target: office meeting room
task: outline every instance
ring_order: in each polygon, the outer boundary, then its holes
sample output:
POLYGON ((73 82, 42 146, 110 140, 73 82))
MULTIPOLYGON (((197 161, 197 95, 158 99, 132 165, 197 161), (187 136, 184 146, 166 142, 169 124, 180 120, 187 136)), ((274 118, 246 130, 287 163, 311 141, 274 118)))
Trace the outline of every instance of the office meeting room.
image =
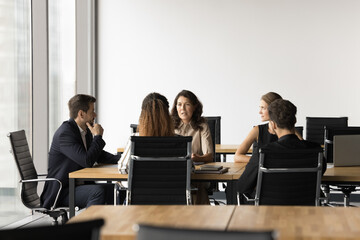
POLYGON ((0 0, 0 104, 1 108, 0 143, 0 239, 99 239, 103 240, 204 239, 360 239, 360 0, 133 0, 0 0))

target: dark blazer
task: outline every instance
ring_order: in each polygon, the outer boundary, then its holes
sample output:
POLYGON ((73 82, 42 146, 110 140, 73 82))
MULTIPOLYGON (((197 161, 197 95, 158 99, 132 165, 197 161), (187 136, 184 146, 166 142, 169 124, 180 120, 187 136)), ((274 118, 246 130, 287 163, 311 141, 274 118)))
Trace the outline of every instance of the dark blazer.
MULTIPOLYGON (((256 188, 259 165, 259 152, 255 152, 250 159, 243 173, 238 181, 238 191, 240 194, 243 193, 249 194, 253 193, 254 189, 256 188)), ((321 149, 321 146, 319 144, 303 140, 299 140, 295 134, 290 134, 282 137, 275 142, 267 144, 264 148, 271 149, 304 149, 317 148, 321 149)), ((326 161, 324 158, 323 163, 323 174, 326 170, 326 161)))
MULTIPOLYGON (((93 166, 95 162, 102 163, 117 163, 119 156, 111 154, 103 150, 105 143, 100 135, 93 137, 89 129, 87 129, 86 140, 87 150, 86 150, 82 140, 79 128, 74 119, 67 120, 69 121, 64 121, 55 133, 53 139, 49 153, 48 166, 48 178, 55 178, 60 180, 62 184, 62 190, 58 199, 60 199, 69 194, 69 184, 68 173, 93 166)), ((50 208, 54 203, 59 186, 58 182, 52 181, 45 183, 44 189, 41 195, 41 203, 43 207, 50 208)))

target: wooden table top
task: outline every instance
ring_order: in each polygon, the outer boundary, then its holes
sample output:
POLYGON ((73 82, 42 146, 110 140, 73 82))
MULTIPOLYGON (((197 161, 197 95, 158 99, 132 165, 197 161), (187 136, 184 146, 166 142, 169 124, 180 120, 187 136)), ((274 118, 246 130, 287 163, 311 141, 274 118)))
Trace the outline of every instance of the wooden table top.
POLYGON ((328 207, 275 206, 194 206, 174 205, 170 206, 158 205, 135 205, 131 206, 92 206, 69 220, 69 223, 84 221, 97 218, 101 218, 105 219, 105 224, 101 231, 101 240, 114 240, 135 239, 135 232, 133 228, 134 224, 144 223, 156 225, 183 228, 211 229, 216 230, 238 231, 245 230, 255 231, 264 230, 275 230, 278 234, 278 240, 289 239, 359 239, 360 233, 360 208, 328 207))
POLYGON ((326 181, 330 182, 334 181, 334 182, 338 181, 343 182, 360 182, 360 166, 348 167, 333 167, 333 166, 329 164, 327 169, 322 178, 322 181, 326 181))
MULTIPOLYGON (((103 180, 113 179, 120 180, 127 180, 128 175, 119 173, 117 164, 112 164, 110 165, 99 165, 92 168, 86 168, 73 172, 69 173, 69 178, 80 178, 84 179, 85 178, 103 180)), ((221 165, 224 167, 229 167, 229 171, 225 173, 221 174, 192 174, 192 180, 221 180, 226 181, 239 179, 246 166, 246 163, 231 163, 217 162, 208 164, 215 165, 221 165)), ((197 169, 199 166, 196 166, 197 169)))
POLYGON ((279 239, 350 239, 359 239, 360 235, 360 208, 328 207, 310 207, 288 206, 238 206, 235 211, 231 219, 228 230, 277 230, 279 239))
POLYGON ((124 240, 135 239, 136 234, 133 228, 134 224, 145 223, 155 225, 176 227, 183 228, 213 229, 216 230, 225 230, 236 206, 196 206, 174 205, 170 206, 158 205, 133 205, 131 206, 92 206, 69 220, 69 223, 84 221, 97 218, 102 218, 105 220, 105 224, 101 230, 101 240, 124 240))

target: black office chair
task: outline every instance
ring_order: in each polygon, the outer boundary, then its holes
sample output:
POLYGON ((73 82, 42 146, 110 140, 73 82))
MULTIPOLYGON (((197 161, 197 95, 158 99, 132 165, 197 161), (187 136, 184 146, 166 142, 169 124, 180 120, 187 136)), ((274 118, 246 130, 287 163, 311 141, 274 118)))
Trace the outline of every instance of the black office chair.
MULTIPOLYGON (((334 136, 339 135, 360 135, 360 127, 336 127, 326 126, 325 129, 324 153, 324 158, 326 159, 327 163, 333 163, 333 142, 334 136)), ((359 185, 347 184, 334 184, 330 187, 329 185, 323 185, 326 196, 327 201, 329 201, 329 196, 330 190, 341 191, 344 195, 344 201, 343 205, 346 206, 350 206, 350 197, 351 193, 357 191, 356 188, 359 185)))
MULTIPOLYGON (((209 117, 204 117, 207 121, 210 131, 212 139, 214 156, 214 162, 221 162, 221 155, 218 153, 216 153, 216 144, 221 144, 221 116, 207 116, 209 117)), ((219 190, 218 184, 216 183, 211 182, 210 186, 208 189, 208 195, 212 195, 215 193, 213 192, 218 192, 219 190)), ((210 198, 210 200, 214 202, 215 205, 225 204, 224 202, 215 200, 215 198, 210 198)), ((224 186, 222 187, 226 188, 225 184, 223 184, 224 186)))
POLYGON ((205 117, 205 118, 207 121, 210 131, 212 139, 213 145, 214 158, 214 162, 221 162, 220 154, 217 154, 215 150, 215 145, 217 144, 221 144, 221 117, 219 116, 208 116, 210 117, 205 117))
POLYGON ((53 226, 47 226, 29 227, 14 229, 0 230, 0 240, 27 240, 31 239, 42 240, 62 240, 66 239, 87 240, 98 240, 100 235, 100 229, 104 224, 104 219, 95 219, 95 220, 73 223, 63 225, 53 226))
POLYGON ((154 240, 152 239, 161 240, 169 240, 167 239, 176 240, 220 240, 218 239, 225 240, 269 240, 276 239, 276 231, 225 231, 215 230, 193 229, 175 228, 167 227, 153 226, 141 224, 136 226, 137 234, 137 240, 154 240))
POLYGON ((130 169, 128 177, 127 204, 138 204, 147 205, 154 204, 158 205, 173 204, 191 204, 190 184, 192 167, 191 152, 191 147, 192 137, 183 137, 179 136, 171 137, 147 137, 131 136, 131 150, 130 169))
POLYGON ((68 219, 67 213, 68 211, 68 207, 57 207, 57 200, 61 190, 62 186, 61 182, 57 179, 53 178, 37 178, 41 176, 46 176, 46 174, 42 174, 38 175, 33 162, 29 149, 28 144, 24 130, 14 132, 10 132, 8 136, 10 140, 12 151, 19 173, 21 178, 20 183, 22 183, 21 194, 21 200, 25 206, 33 211, 42 213, 51 216, 54 220, 54 224, 57 224, 57 219, 61 217, 63 225, 68 219), (59 189, 55 201, 50 209, 42 208, 40 204, 40 198, 37 192, 37 188, 38 182, 44 182, 47 181, 57 181, 59 184, 59 189))
POLYGON ((295 126, 296 133, 297 131, 302 138, 303 136, 303 126, 295 126))
POLYGON ((325 126, 342 127, 347 127, 348 125, 348 117, 306 117, 306 140, 314 142, 321 144, 324 144, 324 130, 325 126))
POLYGON ((304 149, 300 150, 290 149, 277 150, 265 149, 260 149, 260 155, 258 175, 255 199, 246 199, 249 201, 254 200, 256 205, 292 205, 315 206, 319 206, 320 191, 320 187, 322 172, 323 153, 321 148, 317 148, 313 149, 304 149))
POLYGON ((133 134, 137 132, 138 131, 137 127, 138 129, 138 124, 130 124, 131 134, 133 134))

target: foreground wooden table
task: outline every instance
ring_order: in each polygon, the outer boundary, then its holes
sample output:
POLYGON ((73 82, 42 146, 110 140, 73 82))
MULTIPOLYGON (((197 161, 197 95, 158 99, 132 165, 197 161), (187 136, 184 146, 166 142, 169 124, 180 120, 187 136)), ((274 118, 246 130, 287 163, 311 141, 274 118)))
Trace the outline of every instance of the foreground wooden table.
POLYGON ((69 223, 88 220, 96 218, 101 218, 105 219, 105 224, 101 231, 101 240, 114 240, 135 239, 136 234, 133 228, 134 224, 145 223, 154 225, 175 227, 180 228, 191 228, 221 230, 231 231, 238 230, 249 230, 253 231, 266 230, 275 230, 278 234, 278 239, 282 240, 287 239, 359 239, 360 233, 360 208, 349 208, 339 207, 335 208, 325 207, 270 206, 160 206, 162 205, 155 206, 134 205, 132 206, 92 206, 70 220, 69 223))
POLYGON ((360 239, 360 208, 350 208, 338 207, 334 208, 328 207, 309 207, 287 206, 241 206, 236 208, 235 212, 231 219, 228 230, 271 230, 275 229, 278 233, 278 239, 360 239))
POLYGON ((91 206, 77 216, 69 220, 69 223, 83 221, 97 218, 101 218, 105 219, 105 224, 101 231, 101 240, 122 240, 135 239, 136 235, 134 228, 134 224, 144 223, 162 226, 169 226, 183 228, 189 228, 212 229, 221 230, 225 231, 235 207, 236 206, 219 206, 215 207, 209 206, 190 206, 176 205, 170 206, 158 205, 156 206, 152 205, 148 206, 142 205, 135 205, 131 206, 91 206))

